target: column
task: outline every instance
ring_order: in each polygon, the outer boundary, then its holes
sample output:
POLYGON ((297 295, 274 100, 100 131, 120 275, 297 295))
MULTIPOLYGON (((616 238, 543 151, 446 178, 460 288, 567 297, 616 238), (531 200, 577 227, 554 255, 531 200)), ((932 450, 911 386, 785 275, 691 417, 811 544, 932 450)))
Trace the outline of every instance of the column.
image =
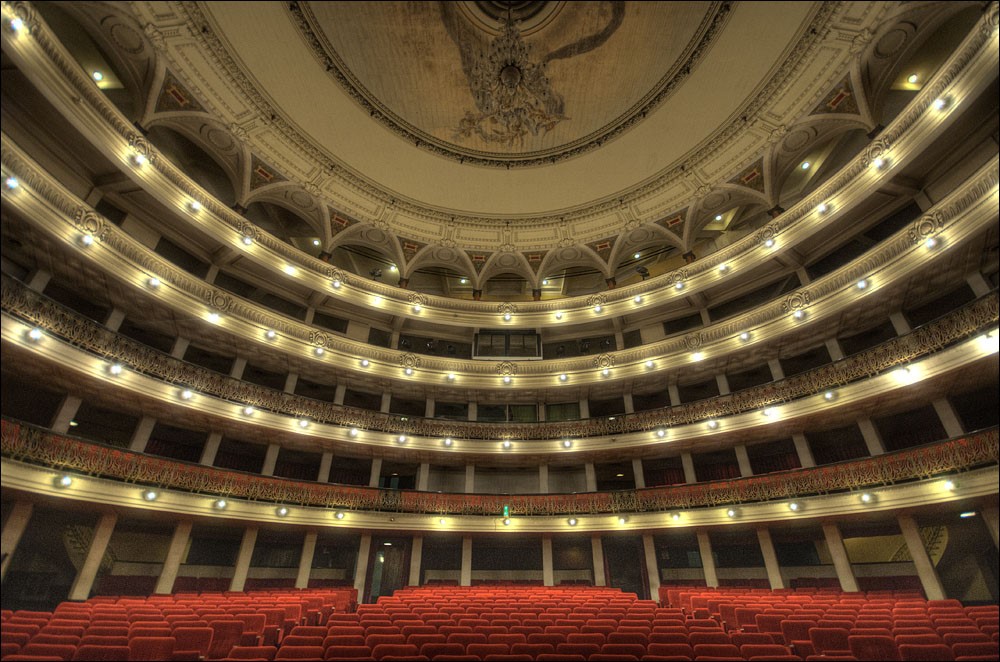
POLYGON ((425 402, 425 418, 429 419, 434 417, 435 411, 435 399, 428 397, 425 402))
POLYGON ((154 591, 155 594, 167 594, 171 593, 179 571, 180 566, 184 559, 193 523, 189 520, 183 520, 178 522, 173 533, 169 548, 154 591))
POLYGON ((232 578, 229 591, 243 591, 248 574, 258 532, 257 527, 248 527, 244 532, 234 569, 234 574, 232 578))
POLYGON ((981 272, 976 271, 969 274, 966 278, 967 283, 973 291, 976 297, 980 297, 984 296, 990 292, 992 288, 983 276, 981 272))
POLYGON ((332 467, 333 453, 329 451, 326 451, 322 454, 316 480, 321 483, 325 483, 329 482, 330 471, 332 467))
POLYGON ((422 561, 422 550, 423 536, 415 535, 412 540, 411 544, 410 565, 408 581, 408 586, 419 586, 422 561))
POLYGON ((988 506, 981 511, 984 522, 991 535, 995 546, 1000 547, 1000 537, 997 536, 1000 534, 1000 509, 996 506, 988 506))
POLYGON ((893 326, 895 333, 899 336, 905 335, 911 332, 912 328, 902 312, 895 312, 890 315, 889 318, 893 326))
POLYGON ((670 383, 667 388, 671 407, 672 406, 679 406, 681 402, 679 394, 679 390, 676 384, 670 383))
POLYGON ((899 515, 897 519, 906 544, 915 565, 926 596, 928 600, 937 600, 946 598, 942 585, 925 547, 917 523, 911 515, 899 515))
POLYGON ((262 468, 260 473, 265 476, 273 476, 280 447, 277 443, 272 443, 267 446, 262 468))
POLYGON ((70 590, 68 599, 72 601, 82 601, 89 598, 92 588, 117 521, 117 515, 113 513, 105 513, 100 518, 96 526, 85 560, 76 577, 70 590))
POLYGON ((785 373, 784 375, 783 369, 778 359, 772 359, 768 361, 768 365, 771 372, 773 381, 777 381, 785 378, 785 373))
POLYGON ((209 434, 204 446, 199 463, 208 466, 212 466, 217 455, 222 438, 222 433, 213 431, 209 434))
POLYGON ((247 363, 247 359, 243 357, 237 356, 234 360, 233 364, 229 373, 230 378, 241 379, 245 370, 247 363))
POLYGON ((316 531, 306 531, 303 542, 295 585, 295 589, 304 589, 308 587, 312 566, 318 535, 316 531))
POLYGON ((950 402, 946 398, 941 398, 933 401, 933 406, 942 423, 947 435, 952 438, 961 436, 966 433, 950 402))
POLYGON ((766 527, 757 528, 757 535, 762 554, 764 560, 771 589, 783 589, 784 585, 776 553, 770 533, 766 527))
POLYGON ((429 483, 429 473, 430 465, 426 462, 419 463, 416 480, 416 489, 422 491, 427 491, 429 483))
POLYGON ((478 403, 474 402, 468 402, 468 421, 476 421, 478 416, 478 403))
POLYGON ((602 539, 598 534, 591 537, 594 572, 594 586, 606 586, 606 577, 605 572, 602 539))
POLYGON ((356 563, 354 584, 354 588, 356 589, 359 601, 363 601, 371 546, 371 534, 363 534, 360 539, 359 550, 356 563))
POLYGON ((462 558, 460 574, 460 586, 471 586, 472 562, 472 548, 473 540, 469 535, 462 538, 462 558))
POLYGON ((465 493, 475 493, 475 464, 467 464, 465 468, 465 480, 464 489, 465 493))
POLYGON ((369 484, 369 487, 378 487, 380 482, 382 463, 382 458, 376 456, 372 461, 369 484))
POLYGON ((719 586, 714 559, 712 555, 711 542, 707 531, 703 530, 698 530, 697 536, 699 551, 702 562, 704 576, 708 587, 717 587, 719 586))
POLYGON ((43 270, 38 270, 30 275, 26 282, 27 287, 37 292, 42 293, 51 279, 51 273, 43 270))
POLYGON ((76 415, 82 403, 81 398, 71 395, 66 395, 63 399, 58 410, 53 419, 50 428, 55 434, 67 434, 71 427, 70 423, 76 415))
POLYGON ((553 552, 552 545, 552 540, 550 536, 543 536, 542 541, 542 559, 543 581, 543 586, 554 586, 553 552))
POLYGON ((686 483, 698 483, 692 455, 688 451, 681 454, 682 465, 686 483))
POLYGON ((334 402, 335 405, 342 406, 344 403, 347 388, 345 384, 338 384, 335 389, 334 402))
POLYGON ((182 359, 190 343, 189 339, 178 336, 173 343, 170 353, 171 358, 182 359))
POLYGON ((547 464, 539 464, 539 494, 547 494, 549 491, 549 468, 547 464))
POLYGON ((391 393, 383 393, 381 397, 380 408, 380 413, 389 413, 391 405, 391 393))
POLYGON ((828 549, 832 559, 842 590, 846 592, 855 592, 859 590, 839 528, 835 523, 829 522, 822 525, 828 549))
POLYGON ((597 491, 596 472, 595 466, 591 461, 584 464, 585 472, 586 491, 591 492, 597 491))
POLYGON ((0 535, 0 551, 4 557, 0 568, 0 580, 5 576, 21 538, 30 520, 33 510, 33 503, 28 501, 16 501, 9 515, 0 535))
POLYGON ((811 467, 815 467, 816 463, 807 440, 802 433, 795 433, 792 437, 796 452, 798 456, 801 467, 806 468, 811 467))
POLYGON ((626 414, 635 414, 634 404, 633 393, 627 392, 623 394, 624 409, 626 414))
POLYGON ((869 418, 865 417, 858 420, 857 422, 862 434, 869 453, 872 457, 886 453, 883 441, 878 431, 869 418))
POLYGON ((646 487, 644 472, 643 463, 641 458, 632 458, 632 466, 635 486, 638 490, 646 487))
POLYGON ((731 393, 730 388, 726 374, 718 374, 715 376, 717 383, 717 385, 720 395, 727 395, 731 393))
POLYGON ((583 420, 590 418, 589 409, 589 403, 588 399, 584 398, 579 401, 580 418, 583 420))
POLYGON ((825 341, 825 344, 830 356, 833 361, 838 361, 843 359, 845 355, 839 341, 835 338, 830 338, 825 341))
POLYGON ((156 423, 156 419, 149 416, 143 416, 140 420, 130 440, 129 450, 140 453, 144 452, 152 431, 156 423))
POLYGON ((295 390, 297 384, 298 374, 293 372, 286 376, 285 384, 283 388, 283 392, 293 394, 295 390))
POLYGON ((734 448, 740 472, 741 477, 753 476, 753 471, 747 449, 745 445, 740 444, 734 448))
POLYGON ((652 534, 645 532, 642 536, 643 548, 649 586, 649 599, 659 601, 660 575, 656 556, 655 545, 652 534))

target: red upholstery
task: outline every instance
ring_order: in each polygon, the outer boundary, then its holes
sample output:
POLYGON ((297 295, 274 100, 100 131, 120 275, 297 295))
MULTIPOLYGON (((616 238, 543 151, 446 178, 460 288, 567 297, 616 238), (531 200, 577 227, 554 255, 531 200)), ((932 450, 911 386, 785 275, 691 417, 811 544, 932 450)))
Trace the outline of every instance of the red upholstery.
POLYGON ((685 657, 688 659, 693 659, 695 654, 693 649, 688 643, 650 643, 647 647, 646 656, 681 657, 685 657))
POLYGON ((70 645, 42 644, 29 643, 21 648, 16 655, 23 656, 37 656, 52 657, 64 660, 70 660, 76 651, 76 646, 70 645))
POLYGON ((995 659, 1000 655, 1000 651, 998 651, 998 643, 994 641, 982 642, 957 643, 952 646, 952 651, 956 659, 960 659, 964 657, 983 656, 990 656, 995 659))
POLYGON ((299 660, 323 660, 324 656, 324 649, 320 646, 282 646, 278 648, 274 660, 294 659, 299 660))
POLYGON ((851 653, 860 659, 875 661, 900 661, 899 651, 893 637, 885 635, 849 635, 848 639, 849 649, 851 653))
POLYGON ((168 660, 172 659, 176 644, 176 639, 173 637, 130 637, 128 647, 130 651, 129 660, 157 661, 168 660))
POLYGON ((372 648, 371 655, 377 660, 381 660, 391 657, 412 657, 421 655, 420 651, 415 645, 404 643, 381 643, 372 648))
POLYGON ((229 652, 227 659, 252 659, 257 660, 261 659, 272 660, 274 659, 278 649, 274 646, 235 646, 229 652))
POLYGON ((949 661, 954 660, 954 656, 950 647, 943 644, 901 644, 897 646, 900 653, 901 659, 907 662, 926 662, 949 661))
POLYGON ((128 645, 105 645, 83 644, 77 648, 71 660, 83 662, 85 661, 96 662, 116 662, 129 659, 129 655, 130 651, 128 645))

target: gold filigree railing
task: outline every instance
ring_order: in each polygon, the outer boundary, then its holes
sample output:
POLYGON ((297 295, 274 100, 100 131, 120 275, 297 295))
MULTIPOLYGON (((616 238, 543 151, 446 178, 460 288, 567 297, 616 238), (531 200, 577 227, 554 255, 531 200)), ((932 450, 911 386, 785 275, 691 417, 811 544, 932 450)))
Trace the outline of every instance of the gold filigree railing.
POLYGON ((4 419, 0 423, 0 449, 4 458, 49 468, 161 488, 233 498, 345 510, 495 516, 507 505, 515 516, 653 512, 751 503, 862 489, 915 480, 997 464, 1000 459, 1000 436, 996 427, 958 438, 864 459, 730 480, 620 491, 564 494, 488 495, 407 491, 305 482, 250 474, 155 457, 55 434, 20 422, 4 419))
POLYGON ((74 312, 5 275, 0 279, 3 311, 91 353, 118 362, 132 370, 212 396, 261 409, 335 425, 416 436, 495 440, 553 439, 610 436, 686 424, 738 414, 789 401, 877 375, 975 335, 1000 320, 1000 303, 996 290, 943 317, 902 336, 846 358, 791 377, 742 390, 726 395, 675 406, 616 416, 563 422, 522 423, 495 423, 404 417, 316 400, 249 383, 177 359, 114 332, 74 312))

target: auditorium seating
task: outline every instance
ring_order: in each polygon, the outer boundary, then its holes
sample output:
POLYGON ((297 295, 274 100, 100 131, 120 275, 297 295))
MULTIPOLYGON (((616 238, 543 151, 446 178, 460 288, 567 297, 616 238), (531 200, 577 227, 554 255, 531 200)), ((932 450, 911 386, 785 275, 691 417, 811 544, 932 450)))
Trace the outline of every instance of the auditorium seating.
POLYGON ((430 585, 402 589, 371 604, 354 605, 354 590, 184 594, 138 598, 96 598, 80 603, 62 603, 52 612, 5 611, 2 626, 2 659, 117 660, 440 660, 449 661, 522 660, 756 660, 997 660, 997 606, 963 606, 956 601, 929 601, 911 592, 865 594, 813 589, 777 591, 733 588, 706 589, 664 587, 657 603, 609 587, 493 585, 467 587, 430 585))

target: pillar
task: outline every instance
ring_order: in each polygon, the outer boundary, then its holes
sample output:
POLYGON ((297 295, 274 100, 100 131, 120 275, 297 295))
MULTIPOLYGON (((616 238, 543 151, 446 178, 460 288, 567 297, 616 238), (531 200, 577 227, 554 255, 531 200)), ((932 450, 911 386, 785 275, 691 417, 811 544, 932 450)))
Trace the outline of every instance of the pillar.
POLYGON ((681 454, 682 465, 686 483, 698 483, 692 455, 688 451, 681 454))
POLYGON ((649 599, 659 602, 660 574, 656 556, 655 545, 652 534, 645 532, 642 536, 643 548, 649 586, 649 599))
POLYGON ((672 407, 679 406, 681 402, 679 394, 679 390, 676 384, 670 383, 667 388, 670 404, 672 407))
POLYGON ((16 501, 4 525, 0 539, 0 552, 2 552, 3 560, 0 566, 0 580, 5 576, 21 538, 30 520, 33 510, 33 503, 26 501, 16 501))
POLYGON ((315 551, 318 535, 316 531, 306 531, 303 542, 295 585, 295 589, 304 589, 308 587, 315 551))
POLYGON ((950 402, 946 398, 941 398, 933 401, 933 406, 942 423, 947 435, 952 438, 962 436, 965 431, 954 410, 950 402))
POLYGON ((298 374, 291 371, 286 377, 285 384, 283 388, 283 392, 293 394, 295 390, 297 384, 298 374))
POLYGON ((772 590, 784 588, 784 583, 773 542, 769 530, 765 527, 757 528, 757 535, 765 565, 770 586, 772 590))
POLYGON ((155 594, 171 594, 180 566, 184 559, 193 523, 189 520, 183 520, 178 522, 175 527, 164 563, 154 591, 155 594))
POLYGON ((745 445, 740 444, 734 447, 741 477, 753 476, 753 471, 747 449, 745 445))
POLYGON ((429 473, 430 465, 426 462, 419 463, 416 480, 416 489, 422 491, 427 491, 429 483, 429 473))
POLYGON ((767 362, 772 375, 772 380, 777 381, 785 378, 784 372, 779 360, 777 359, 772 359, 767 362))
POLYGON ((342 406, 344 403, 347 388, 345 384, 338 384, 335 389, 334 402, 335 405, 342 406))
POLYGON ((280 444, 272 443, 267 446, 262 468, 260 473, 265 476, 273 476, 276 467, 276 463, 280 449, 280 444))
POLYGON ((897 312, 890 314, 889 319, 893 326, 895 333, 899 336, 905 335, 911 332, 912 328, 907 320, 901 312, 897 312))
POLYGON ((699 552, 702 562, 703 571, 707 587, 719 587, 718 579, 714 559, 712 555, 711 542, 707 531, 700 529, 697 533, 697 537, 699 548, 699 552))
POLYGON ((596 471, 595 466, 591 461, 584 464, 585 472, 586 491, 591 492, 597 492, 596 471))
POLYGON ((234 360, 229 373, 230 378, 241 379, 245 370, 247 363, 247 359, 243 357, 237 356, 234 360))
POLYGON ((828 549, 832 559, 842 590, 846 592, 858 592, 858 587, 839 528, 835 523, 829 522, 822 525, 828 549))
POLYGON ((845 355, 839 341, 835 338, 830 338, 825 341, 825 344, 830 356, 833 361, 838 361, 843 359, 845 355))
POLYGON ((238 592, 243 591, 248 574, 258 532, 257 527, 248 527, 244 532, 234 569, 234 574, 232 578, 229 590, 238 592))
POLYGON ((174 341, 170 353, 171 358, 182 359, 190 343, 189 339, 178 336, 174 341))
POLYGON ((372 461, 369 484, 369 487, 378 487, 380 482, 382 463, 382 458, 376 456, 372 461))
POLYGON ((795 448, 801 467, 806 468, 811 467, 815 467, 816 463, 810 447, 806 438, 802 433, 795 433, 792 437, 795 448))
POLYGON ((27 287, 37 292, 42 293, 51 279, 51 273, 43 270, 38 270, 32 273, 26 282, 27 287))
POLYGON ((472 552, 473 540, 469 535, 462 538, 462 558, 460 574, 460 586, 471 586, 472 562, 472 552))
POLYGON ((213 431, 209 434, 204 446, 199 463, 208 466, 212 466, 216 457, 222 438, 222 433, 213 431))
POLYGON ((646 487, 644 472, 643 463, 641 458, 632 458, 632 466, 635 486, 638 490, 646 487))
POLYGON ((727 378, 725 374, 717 374, 715 377, 720 395, 727 395, 731 393, 729 384, 727 378))
POLYGON ((67 434, 71 427, 70 423, 76 415, 82 403, 81 398, 71 395, 66 395, 63 399, 51 423, 50 428, 55 434, 67 434))
POLYGON ((602 538, 598 535, 591 536, 594 579, 594 586, 606 586, 606 577, 605 573, 602 538))
POLYGON ((391 394, 387 392, 382 394, 381 398, 380 407, 380 413, 389 413, 391 405, 391 394))
POLYGON ((869 453, 872 457, 886 453, 883 441, 878 431, 869 418, 865 417, 858 420, 858 425, 860 429, 869 453))
POLYGON ((332 467, 333 453, 329 451, 326 451, 322 454, 316 480, 321 483, 325 483, 329 482, 330 471, 332 467))
POLYGON ((369 562, 369 558, 371 549, 371 534, 363 534, 360 539, 360 542, 355 571, 354 585, 360 600, 363 600, 369 562))
POLYGON ((100 518, 97 524, 84 562, 77 574, 69 593, 68 600, 75 601, 82 601, 89 598, 92 588, 117 521, 117 513, 104 513, 100 518))
POLYGON ((410 563, 408 582, 408 586, 419 586, 422 561, 422 550, 423 536, 417 535, 413 537, 411 544, 410 563))
POLYGON ((539 470, 539 494, 547 494, 549 491, 549 468, 547 464, 540 464, 538 468, 539 470))
POLYGON ((130 440, 129 450, 140 453, 144 452, 152 431, 156 423, 156 419, 149 416, 143 416, 140 420, 130 440))
POLYGON ((553 557, 552 540, 550 536, 543 536, 542 541, 542 560, 543 582, 543 586, 554 586, 554 578, 553 557))
POLYGON ((992 288, 983 276, 981 272, 976 271, 971 273, 966 277, 966 281, 974 293, 976 297, 980 297, 984 296, 990 292, 992 288))
POLYGON ((467 464, 465 468, 465 480, 464 489, 465 493, 474 493, 475 489, 475 464, 467 464))
POLYGON ((907 547, 915 565, 926 596, 928 600, 938 600, 946 598, 942 585, 925 547, 917 523, 911 515, 899 515, 897 519, 907 547))
POLYGON ((1000 538, 997 537, 1000 532, 1000 509, 996 506, 989 506, 981 510, 982 514, 983 520, 989 530, 995 546, 1000 547, 1000 538))

